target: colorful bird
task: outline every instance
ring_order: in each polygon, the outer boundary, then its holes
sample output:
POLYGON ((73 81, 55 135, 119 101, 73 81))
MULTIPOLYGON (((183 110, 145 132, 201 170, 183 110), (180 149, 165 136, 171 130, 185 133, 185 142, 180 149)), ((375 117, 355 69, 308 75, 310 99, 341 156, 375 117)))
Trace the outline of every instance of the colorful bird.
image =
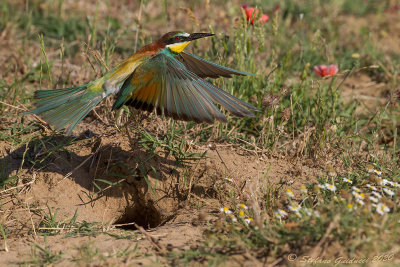
POLYGON ((139 109, 150 111, 156 109, 157 113, 180 120, 213 123, 215 119, 222 122, 227 122, 226 118, 213 103, 217 103, 237 117, 255 116, 250 110, 257 111, 257 108, 233 96, 202 78, 231 77, 232 74, 239 75, 254 75, 254 74, 238 71, 212 63, 194 55, 183 51, 193 40, 214 35, 207 33, 188 33, 175 31, 164 34, 159 40, 147 45, 100 78, 87 84, 75 87, 62 89, 39 90, 34 93, 35 104, 36 108, 29 112, 40 116, 57 130, 64 129, 67 134, 71 133, 74 127, 96 106, 105 98, 113 94, 117 96, 112 108, 114 110, 124 105, 129 105, 139 109))

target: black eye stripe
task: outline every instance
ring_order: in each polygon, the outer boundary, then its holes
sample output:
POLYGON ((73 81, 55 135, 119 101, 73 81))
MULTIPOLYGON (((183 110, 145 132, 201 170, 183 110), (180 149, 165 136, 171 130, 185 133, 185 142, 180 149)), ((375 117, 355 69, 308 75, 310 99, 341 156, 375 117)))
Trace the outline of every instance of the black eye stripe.
POLYGON ((171 38, 165 43, 168 44, 172 44, 184 41, 188 38, 183 36, 182 36, 175 36, 171 38), (179 38, 179 40, 175 38, 179 37, 177 38, 179 38))

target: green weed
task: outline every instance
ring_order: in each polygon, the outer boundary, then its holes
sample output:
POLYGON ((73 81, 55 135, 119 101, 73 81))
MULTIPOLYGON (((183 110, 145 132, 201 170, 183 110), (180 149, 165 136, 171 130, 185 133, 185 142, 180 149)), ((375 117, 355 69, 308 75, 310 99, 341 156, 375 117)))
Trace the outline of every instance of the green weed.
POLYGON ((32 259, 29 261, 24 263, 39 265, 37 266, 47 266, 52 265, 58 262, 62 259, 63 252, 62 251, 56 252, 51 251, 48 245, 47 244, 46 237, 45 239, 44 238, 45 242, 44 248, 36 244, 33 246, 32 253, 32 259))

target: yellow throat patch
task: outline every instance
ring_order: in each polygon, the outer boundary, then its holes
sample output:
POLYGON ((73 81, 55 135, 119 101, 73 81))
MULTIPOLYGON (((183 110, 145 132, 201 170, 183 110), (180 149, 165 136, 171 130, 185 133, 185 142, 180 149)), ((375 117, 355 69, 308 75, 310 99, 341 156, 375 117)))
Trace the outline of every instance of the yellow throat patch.
POLYGON ((165 46, 167 47, 172 51, 176 53, 181 53, 188 44, 189 46, 190 41, 185 42, 172 44, 165 46))

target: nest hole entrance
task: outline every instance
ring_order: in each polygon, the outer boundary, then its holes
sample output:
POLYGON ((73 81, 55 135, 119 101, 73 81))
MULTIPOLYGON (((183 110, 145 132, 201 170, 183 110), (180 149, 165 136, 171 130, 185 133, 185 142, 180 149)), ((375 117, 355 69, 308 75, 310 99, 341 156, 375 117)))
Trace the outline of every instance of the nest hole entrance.
POLYGON ((152 206, 147 206, 139 205, 136 207, 132 207, 127 208, 125 214, 118 219, 115 223, 118 224, 122 224, 117 228, 128 230, 135 230, 136 228, 132 222, 134 222, 145 229, 149 229, 154 228, 158 226, 162 223, 162 219, 160 213, 156 208, 152 206))

